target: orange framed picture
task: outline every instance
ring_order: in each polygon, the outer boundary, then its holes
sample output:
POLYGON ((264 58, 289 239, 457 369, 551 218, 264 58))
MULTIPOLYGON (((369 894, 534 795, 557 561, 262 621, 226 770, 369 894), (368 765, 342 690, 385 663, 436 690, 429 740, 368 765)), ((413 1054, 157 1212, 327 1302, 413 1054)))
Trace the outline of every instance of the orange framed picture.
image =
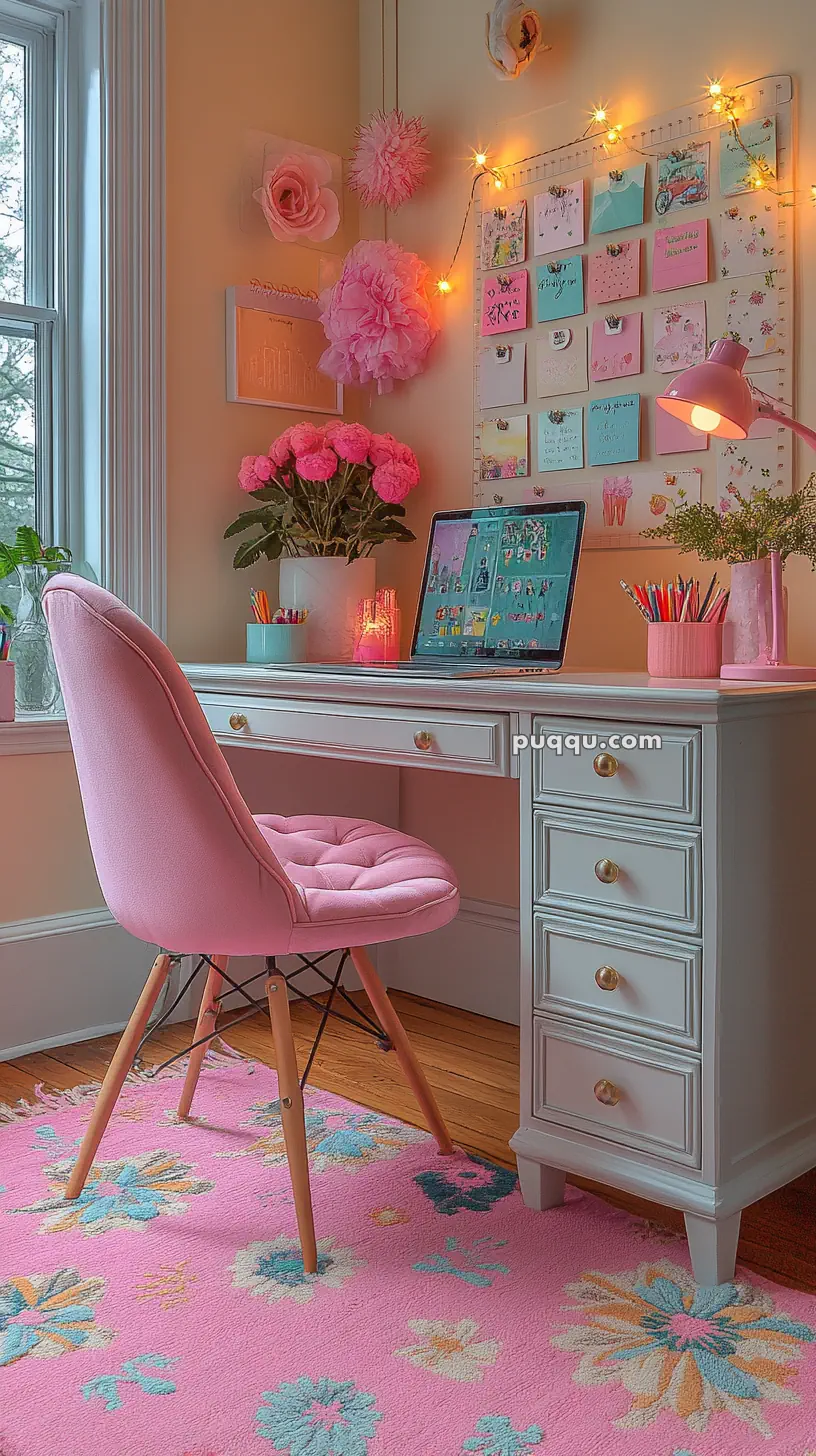
POLYGON ((340 415, 343 407, 343 386, 319 371, 319 360, 327 346, 316 297, 253 285, 227 288, 227 397, 229 401, 276 407, 286 407, 318 413, 340 415))

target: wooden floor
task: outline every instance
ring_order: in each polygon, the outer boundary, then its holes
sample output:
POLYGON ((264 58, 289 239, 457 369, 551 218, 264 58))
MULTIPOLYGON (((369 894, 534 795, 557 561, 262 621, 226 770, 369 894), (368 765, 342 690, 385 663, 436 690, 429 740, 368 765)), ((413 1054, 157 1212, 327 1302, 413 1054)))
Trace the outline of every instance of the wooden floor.
MULTIPOLYGON (((506 1024, 401 993, 393 993, 394 1002, 412 1039, 455 1141, 465 1148, 512 1166, 508 1140, 517 1127, 518 1071, 518 1030, 506 1024)), ((816 1172, 809 1174, 745 1211, 739 1257, 750 1267, 785 1284, 816 1293, 816 1172)), ((411 1123, 418 1121, 417 1109, 404 1084, 394 1055, 381 1052, 371 1038, 332 1022, 325 1035, 311 1073, 310 1083, 411 1123)), ((37 1083, 60 1090, 101 1078, 118 1038, 109 1036, 0 1064, 0 1103, 32 1098, 37 1083)), ((231 1029, 226 1039, 234 1049, 274 1066, 269 1022, 258 1015, 231 1029)), ((574 1179, 617 1204, 671 1229, 682 1231, 682 1217, 673 1211, 574 1179)), ((156 1064, 184 1048, 190 1040, 190 1027, 178 1024, 160 1031, 146 1049, 145 1063, 156 1064)), ((305 1059, 319 1015, 304 1003, 291 1007, 301 1066, 305 1059)))

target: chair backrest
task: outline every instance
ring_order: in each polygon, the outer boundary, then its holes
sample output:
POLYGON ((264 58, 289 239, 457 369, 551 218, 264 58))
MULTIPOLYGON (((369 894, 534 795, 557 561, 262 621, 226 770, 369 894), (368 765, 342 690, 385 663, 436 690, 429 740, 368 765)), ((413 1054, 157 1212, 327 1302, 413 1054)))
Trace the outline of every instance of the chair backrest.
POLYGON ((106 902, 118 922, 139 938, 174 951, 237 954, 257 952, 260 927, 269 927, 268 954, 279 954, 287 947, 293 923, 307 918, 297 892, 261 834, 239 792, 192 688, 167 647, 138 617, 105 589, 64 573, 53 578, 44 592, 44 606, 56 659, 95 866, 106 902))

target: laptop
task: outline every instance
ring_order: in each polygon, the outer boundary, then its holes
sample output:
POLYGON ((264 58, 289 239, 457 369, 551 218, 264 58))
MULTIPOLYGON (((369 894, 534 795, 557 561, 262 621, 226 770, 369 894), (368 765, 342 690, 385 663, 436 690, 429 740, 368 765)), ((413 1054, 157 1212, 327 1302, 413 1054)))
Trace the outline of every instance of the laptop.
POLYGON ((549 673, 561 669, 565 655, 587 503, 572 501, 442 512, 432 518, 409 660, 372 665, 348 663, 292 663, 294 670, 354 674, 380 674, 387 672, 425 676, 475 677, 549 673))

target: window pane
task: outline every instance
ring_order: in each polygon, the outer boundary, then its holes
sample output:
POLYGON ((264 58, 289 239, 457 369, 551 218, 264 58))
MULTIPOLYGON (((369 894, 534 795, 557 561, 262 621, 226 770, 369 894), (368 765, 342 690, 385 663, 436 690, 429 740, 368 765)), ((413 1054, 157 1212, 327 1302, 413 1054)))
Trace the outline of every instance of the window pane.
POLYGON ((0 40, 0 298, 17 302, 25 301, 25 51, 23 46, 7 40, 0 40))
POLYGON ((36 514, 35 425, 35 369, 36 347, 34 337, 11 332, 0 333, 0 540, 8 541, 13 538, 18 525, 35 523, 36 514))

